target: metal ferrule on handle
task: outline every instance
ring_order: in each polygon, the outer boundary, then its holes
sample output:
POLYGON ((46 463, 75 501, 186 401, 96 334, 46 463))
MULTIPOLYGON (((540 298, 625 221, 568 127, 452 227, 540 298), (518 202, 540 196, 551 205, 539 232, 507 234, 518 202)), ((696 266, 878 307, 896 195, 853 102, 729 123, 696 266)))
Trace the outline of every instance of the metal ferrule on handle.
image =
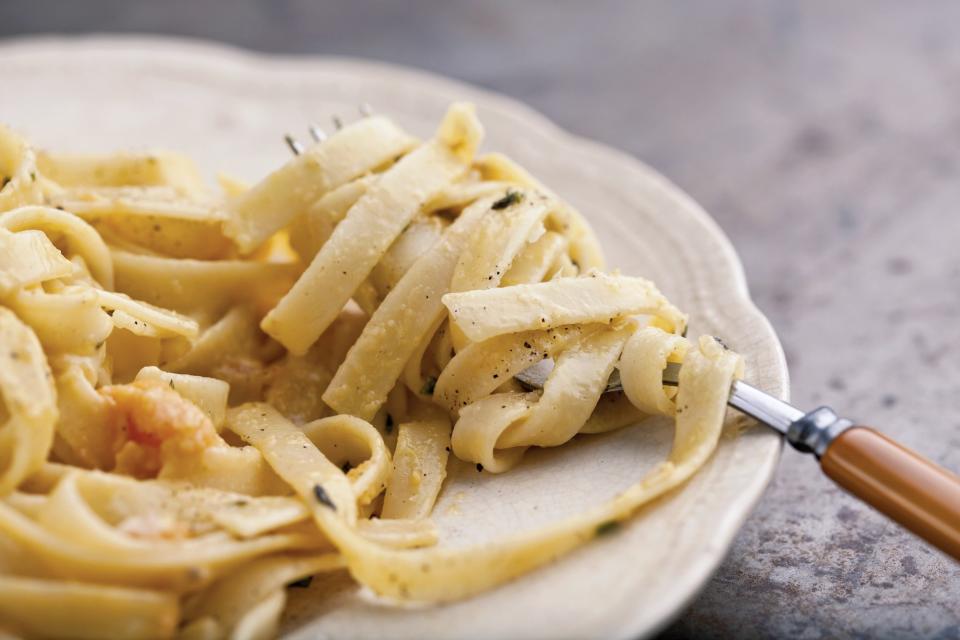
POLYGON ((850 420, 840 418, 830 407, 821 407, 804 415, 799 419, 790 424, 786 432, 786 439, 793 447, 802 452, 815 454, 818 459, 822 458, 827 449, 836 438, 853 424, 850 420))

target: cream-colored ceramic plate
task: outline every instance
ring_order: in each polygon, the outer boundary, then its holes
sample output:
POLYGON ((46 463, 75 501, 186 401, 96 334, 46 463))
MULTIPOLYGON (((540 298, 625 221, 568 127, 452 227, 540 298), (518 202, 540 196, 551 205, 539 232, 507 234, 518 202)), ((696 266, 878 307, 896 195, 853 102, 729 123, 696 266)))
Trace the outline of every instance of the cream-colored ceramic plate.
MULTIPOLYGON (((39 144, 68 150, 167 147, 192 153, 210 173, 218 168, 253 179, 289 157, 281 136, 285 131, 304 132, 308 122, 357 117, 357 105, 367 102, 420 135, 428 135, 451 100, 474 101, 488 133, 486 148, 506 151, 584 212, 597 230, 612 267, 653 278, 673 301, 691 314, 691 332, 718 334, 747 358, 749 382, 779 396, 787 395, 787 372, 781 348, 770 325, 750 301, 740 262, 722 232, 697 204, 658 174, 629 156, 567 134, 530 109, 504 97, 421 72, 381 64, 342 59, 267 57, 180 39, 87 38, 10 41, 0 46, 4 93, 0 106, 0 120, 13 125, 39 144)), ((617 534, 598 540, 553 565, 472 600, 441 607, 404 610, 382 606, 365 597, 345 578, 293 591, 283 631, 291 637, 520 638, 634 637, 653 633, 692 598, 721 560, 733 537, 770 478, 780 452, 779 438, 757 427, 738 437, 725 437, 713 459, 688 485, 650 506, 617 534)), ((519 468, 501 476, 479 473, 465 465, 455 468, 435 512, 445 543, 459 545, 533 527, 607 499, 640 477, 670 447, 670 425, 654 421, 606 435, 583 437, 563 447, 530 455, 519 468)))

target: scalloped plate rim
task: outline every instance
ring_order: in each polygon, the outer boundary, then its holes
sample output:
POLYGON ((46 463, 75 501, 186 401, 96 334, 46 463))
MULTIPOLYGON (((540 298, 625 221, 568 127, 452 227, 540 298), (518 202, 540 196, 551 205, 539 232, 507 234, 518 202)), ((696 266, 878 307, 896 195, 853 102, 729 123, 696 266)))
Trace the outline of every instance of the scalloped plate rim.
MULTIPOLYGON (((226 62, 248 72, 252 66, 270 67, 276 70, 293 66, 331 71, 348 67, 365 73, 387 69, 417 82, 427 83, 448 93, 468 92, 481 97, 482 106, 496 109, 515 119, 525 121, 568 144, 644 173, 653 179, 693 217, 720 251, 727 265, 731 267, 738 311, 751 319, 766 334, 762 339, 775 349, 776 368, 775 393, 785 399, 789 399, 789 375, 782 347, 770 322, 751 299, 743 266, 732 244, 715 221, 695 200, 657 171, 628 153, 567 131, 531 107, 515 99, 484 88, 428 71, 387 62, 345 56, 270 54, 203 39, 142 34, 93 34, 66 36, 48 33, 0 40, 0 56, 28 56, 39 53, 54 53, 59 49, 136 49, 152 53, 208 59, 222 64, 226 62)), ((654 610, 638 608, 635 615, 620 619, 623 624, 606 632, 617 637, 649 636, 666 626, 701 590, 729 551, 734 537, 756 504, 773 475, 782 449, 781 440, 752 476, 745 495, 727 510, 717 527, 713 554, 688 569, 682 595, 671 602, 661 603, 654 610)))

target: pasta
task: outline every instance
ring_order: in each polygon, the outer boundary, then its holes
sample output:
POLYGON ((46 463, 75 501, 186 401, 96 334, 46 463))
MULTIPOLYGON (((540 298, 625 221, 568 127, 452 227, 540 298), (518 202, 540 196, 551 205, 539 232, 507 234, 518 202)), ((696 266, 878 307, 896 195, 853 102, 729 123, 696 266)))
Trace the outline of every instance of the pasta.
POLYGON ((542 565, 587 542, 697 472, 718 445, 730 383, 742 373, 742 359, 712 337, 685 338, 687 318, 646 279, 604 271, 601 249, 584 217, 504 155, 478 153, 483 131, 470 104, 452 104, 433 137, 421 142, 384 117, 366 117, 313 145, 251 187, 222 176, 222 196, 208 189, 191 160, 175 153, 72 156, 36 150, 10 130, 0 127, 0 634, 31 637, 208 638, 273 636, 286 602, 287 585, 342 570, 383 600, 434 603, 466 598, 542 565), (674 444, 668 458, 612 500, 537 530, 467 548, 444 544, 430 519, 453 456, 491 473, 509 473, 531 447, 561 447, 579 434, 598 433, 636 423, 648 414, 675 418, 674 444), (513 376, 547 357, 556 363, 542 389, 524 389, 513 376), (683 363, 677 389, 662 386, 667 361, 683 363), (618 368, 624 391, 602 397, 611 374, 618 368))

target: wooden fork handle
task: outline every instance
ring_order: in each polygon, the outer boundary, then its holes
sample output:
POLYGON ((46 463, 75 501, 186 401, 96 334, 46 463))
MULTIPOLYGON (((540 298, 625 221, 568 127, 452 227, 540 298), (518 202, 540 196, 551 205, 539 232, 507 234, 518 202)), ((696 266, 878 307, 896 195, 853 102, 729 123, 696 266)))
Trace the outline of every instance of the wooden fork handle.
POLYGON ((952 473, 868 427, 856 426, 844 430, 829 445, 821 458, 822 468, 826 475, 842 487, 948 554, 960 561, 960 477, 952 473))

